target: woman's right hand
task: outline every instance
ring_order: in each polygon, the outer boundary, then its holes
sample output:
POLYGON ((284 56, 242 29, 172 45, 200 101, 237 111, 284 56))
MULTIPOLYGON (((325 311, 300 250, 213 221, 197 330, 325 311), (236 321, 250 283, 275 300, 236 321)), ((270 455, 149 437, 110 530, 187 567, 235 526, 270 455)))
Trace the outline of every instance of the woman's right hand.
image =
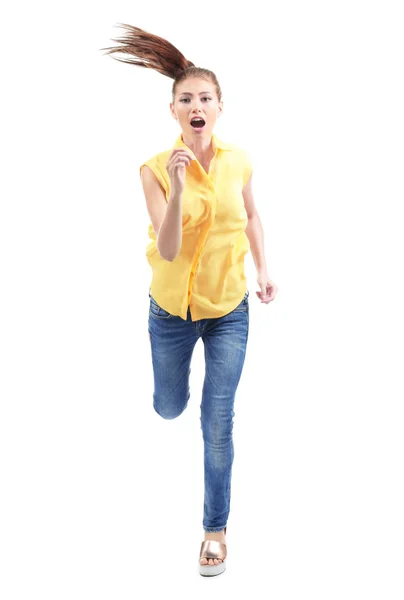
POLYGON ((171 184, 171 189, 174 193, 181 194, 183 193, 185 183, 186 167, 190 165, 191 161, 195 159, 194 155, 189 151, 182 148, 174 148, 166 164, 166 168, 170 178, 171 184))

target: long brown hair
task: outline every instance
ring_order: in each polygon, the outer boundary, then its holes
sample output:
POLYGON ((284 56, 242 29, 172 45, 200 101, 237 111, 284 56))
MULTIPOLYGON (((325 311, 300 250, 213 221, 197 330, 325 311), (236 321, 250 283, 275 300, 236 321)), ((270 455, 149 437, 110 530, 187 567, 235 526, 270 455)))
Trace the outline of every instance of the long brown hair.
POLYGON ((172 90, 172 98, 174 103, 176 89, 177 85, 189 77, 200 77, 210 81, 215 87, 219 102, 222 95, 219 83, 214 73, 210 70, 203 68, 197 67, 182 54, 178 49, 165 39, 141 29, 127 24, 117 24, 127 30, 126 35, 120 38, 111 40, 121 44, 120 46, 105 48, 101 48, 101 50, 107 50, 106 54, 122 53, 131 55, 139 58, 134 58, 122 59, 116 58, 118 61, 136 65, 141 67, 153 69, 168 77, 174 79, 172 90))

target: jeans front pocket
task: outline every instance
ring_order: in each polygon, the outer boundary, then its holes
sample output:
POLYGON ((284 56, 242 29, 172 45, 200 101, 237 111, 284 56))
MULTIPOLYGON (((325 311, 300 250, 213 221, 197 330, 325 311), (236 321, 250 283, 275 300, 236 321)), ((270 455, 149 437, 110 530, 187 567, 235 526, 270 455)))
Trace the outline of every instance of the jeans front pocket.
POLYGON ((247 290, 242 301, 240 303, 234 310, 237 311, 247 311, 249 308, 249 300, 248 302, 249 291, 247 290))
POLYGON ((149 294, 150 298, 150 311, 149 311, 152 316, 157 318, 164 319, 172 318, 172 315, 164 309, 155 301, 153 297, 149 294))

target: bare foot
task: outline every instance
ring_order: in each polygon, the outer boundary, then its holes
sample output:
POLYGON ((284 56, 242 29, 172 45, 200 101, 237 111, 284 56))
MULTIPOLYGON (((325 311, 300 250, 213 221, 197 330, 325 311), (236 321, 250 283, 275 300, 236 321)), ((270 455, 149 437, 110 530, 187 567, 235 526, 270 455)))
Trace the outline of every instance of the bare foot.
MULTIPOLYGON (((226 538, 224 529, 218 532, 204 532, 204 541, 210 540, 214 540, 222 543, 226 543, 226 538)), ((222 560, 220 559, 208 559, 204 557, 200 559, 200 565, 216 565, 221 564, 222 560)))

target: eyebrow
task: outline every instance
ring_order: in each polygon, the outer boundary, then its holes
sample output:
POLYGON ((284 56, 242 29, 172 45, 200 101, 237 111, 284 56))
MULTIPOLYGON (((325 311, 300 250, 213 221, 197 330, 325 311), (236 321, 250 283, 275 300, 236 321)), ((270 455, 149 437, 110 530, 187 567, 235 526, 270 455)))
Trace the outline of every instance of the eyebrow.
MULTIPOLYGON (((192 96, 193 94, 188 92, 184 92, 179 95, 190 95, 192 96)), ((207 91, 202 91, 204 92, 200 92, 200 94, 210 94, 213 92, 207 91)))

